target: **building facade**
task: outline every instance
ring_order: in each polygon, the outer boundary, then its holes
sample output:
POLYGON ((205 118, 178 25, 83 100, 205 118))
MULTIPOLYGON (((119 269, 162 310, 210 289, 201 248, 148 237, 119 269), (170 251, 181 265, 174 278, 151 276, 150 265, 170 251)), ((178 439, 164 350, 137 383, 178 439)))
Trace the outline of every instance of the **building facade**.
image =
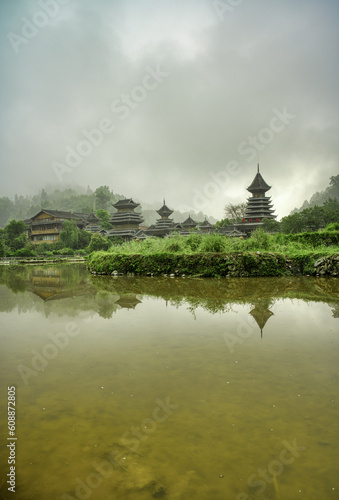
POLYGON ((87 214, 67 212, 65 211, 42 209, 33 217, 24 221, 28 227, 27 234, 29 241, 33 244, 39 244, 44 242, 50 244, 54 243, 60 240, 60 233, 66 220, 74 221, 79 229, 85 229, 89 222, 94 220, 92 216, 97 217, 93 214, 87 214))

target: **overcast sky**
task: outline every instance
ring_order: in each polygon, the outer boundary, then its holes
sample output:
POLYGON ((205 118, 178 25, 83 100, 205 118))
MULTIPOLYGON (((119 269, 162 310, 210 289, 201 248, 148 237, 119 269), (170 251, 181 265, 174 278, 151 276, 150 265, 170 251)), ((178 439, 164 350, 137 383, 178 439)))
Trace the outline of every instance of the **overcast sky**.
POLYGON ((170 208, 197 209, 221 219, 226 204, 244 202, 249 194, 245 188, 252 182, 259 160, 261 173, 268 184, 278 219, 286 215, 316 191, 326 189, 331 175, 339 174, 338 161, 339 146, 338 121, 339 1, 332 0, 0 0, 1 51, 1 195, 31 194, 51 183, 61 187, 73 184, 94 188, 106 184, 115 192, 146 202, 159 204, 164 196, 170 208))

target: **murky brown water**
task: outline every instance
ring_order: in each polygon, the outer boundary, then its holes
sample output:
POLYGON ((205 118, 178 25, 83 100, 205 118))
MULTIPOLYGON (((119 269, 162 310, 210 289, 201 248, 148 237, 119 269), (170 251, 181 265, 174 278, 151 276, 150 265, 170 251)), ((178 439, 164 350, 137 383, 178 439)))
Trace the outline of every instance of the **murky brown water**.
POLYGON ((26 267, 14 271, 0 267, 1 376, 0 465, 0 498, 21 500, 88 499, 146 500, 154 498, 212 500, 227 499, 330 500, 339 499, 338 400, 339 374, 339 280, 305 278, 225 279, 117 278, 88 276, 84 266, 26 267), (7 385, 16 387, 16 494, 7 491, 6 475, 9 471, 6 411, 7 385))

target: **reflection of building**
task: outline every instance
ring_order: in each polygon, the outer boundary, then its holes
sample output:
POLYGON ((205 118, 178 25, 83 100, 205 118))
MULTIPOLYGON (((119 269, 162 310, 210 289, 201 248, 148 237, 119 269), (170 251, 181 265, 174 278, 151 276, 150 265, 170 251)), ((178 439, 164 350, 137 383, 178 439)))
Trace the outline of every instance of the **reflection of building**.
POLYGON ((137 298, 135 294, 122 294, 119 299, 114 302, 119 305, 121 308, 134 309, 139 304, 143 302, 137 298))
MULTIPOLYGON (((86 229, 87 226, 92 225, 96 225, 99 219, 93 214, 74 213, 70 212, 55 210, 43 209, 30 219, 24 220, 28 227, 27 231, 27 235, 31 243, 35 244, 39 244, 43 242, 52 243, 60 240, 60 233, 63 229, 63 225, 66 220, 70 221, 74 221, 79 229, 86 229)), ((96 226, 99 231, 101 229, 97 226, 96 226)))
POLYGON ((63 292, 63 284, 61 278, 60 270, 56 269, 41 269, 32 269, 30 276, 31 287, 30 291, 42 298, 45 301, 50 299, 63 292))
POLYGON ((271 299, 259 299, 252 304, 256 307, 251 310, 249 314, 253 317, 260 329, 261 333, 261 338, 263 333, 263 329, 267 322, 270 317, 275 314, 268 308, 272 305, 271 299))
POLYGON ((31 285, 29 291, 40 297, 44 302, 55 300, 63 299, 77 296, 81 296, 88 293, 88 285, 86 284, 73 286, 69 281, 69 279, 65 279, 65 274, 63 278, 60 269, 50 267, 52 268, 33 268, 30 273, 29 280, 31 285))
POLYGON ((234 224, 237 228, 248 233, 259 227, 263 224, 263 219, 275 219, 277 215, 273 215, 274 211, 272 208, 271 199, 270 197, 265 196, 266 192, 272 188, 268 185, 260 174, 258 163, 257 173, 251 184, 247 189, 252 195, 248 200, 244 217, 241 224, 234 224))

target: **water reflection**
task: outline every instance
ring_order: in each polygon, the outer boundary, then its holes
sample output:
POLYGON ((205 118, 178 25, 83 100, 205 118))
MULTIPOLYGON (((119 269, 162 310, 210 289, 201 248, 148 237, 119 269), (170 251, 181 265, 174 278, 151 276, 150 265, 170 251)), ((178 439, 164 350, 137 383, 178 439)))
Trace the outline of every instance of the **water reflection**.
POLYGON ((257 299, 253 304, 254 308, 248 313, 253 317, 257 324, 260 329, 261 337, 263 336, 263 331, 264 327, 269 319, 274 313, 269 309, 273 304, 273 299, 257 299))
MULTIPOLYGON (((64 266, 0 269, 1 321, 0 375, 4 387, 15 385, 18 390, 18 499, 90 499, 148 500, 153 497, 168 500, 247 500, 252 499, 333 500, 338 490, 338 366, 339 344, 337 321, 339 306, 338 281, 334 279, 293 278, 271 279, 193 279, 106 277, 88 275, 84 266, 64 266), (295 441, 304 449, 297 456, 282 454, 288 442, 291 447, 295 441), (166 417, 163 405, 173 404, 166 417), (70 334, 70 324, 77 327, 76 335, 70 334), (279 457, 287 458, 280 471, 279 457), (261 471, 268 474, 264 484, 261 471)), ((5 430, 0 435, 0 464, 7 464, 5 430)), ((0 412, 0 428, 7 429, 6 412, 0 412)), ((0 482, 0 499, 9 496, 4 482, 0 482)), ((0 407, 6 408, 6 392, 0 393, 0 407)))
POLYGON ((277 299, 286 298, 326 302, 332 309, 334 318, 339 316, 339 287, 337 279, 325 278, 286 277, 280 278, 262 278, 184 279, 137 277, 119 277, 95 276, 89 275, 84 264, 65 264, 57 266, 32 266, 0 267, 0 285, 4 285, 1 295, 0 311, 8 311, 17 307, 22 311, 32 307, 42 312, 46 317, 53 312, 59 315, 72 313, 74 315, 82 311, 96 312, 99 316, 108 319, 120 309, 135 309, 145 296, 158 297, 173 305, 180 306, 185 304, 194 317, 196 309, 200 307, 213 314, 226 312, 232 310, 232 304, 250 304, 251 308, 249 313, 256 323, 262 336, 265 325, 274 314, 271 310, 277 299), (10 289, 15 294, 9 293, 10 289))

